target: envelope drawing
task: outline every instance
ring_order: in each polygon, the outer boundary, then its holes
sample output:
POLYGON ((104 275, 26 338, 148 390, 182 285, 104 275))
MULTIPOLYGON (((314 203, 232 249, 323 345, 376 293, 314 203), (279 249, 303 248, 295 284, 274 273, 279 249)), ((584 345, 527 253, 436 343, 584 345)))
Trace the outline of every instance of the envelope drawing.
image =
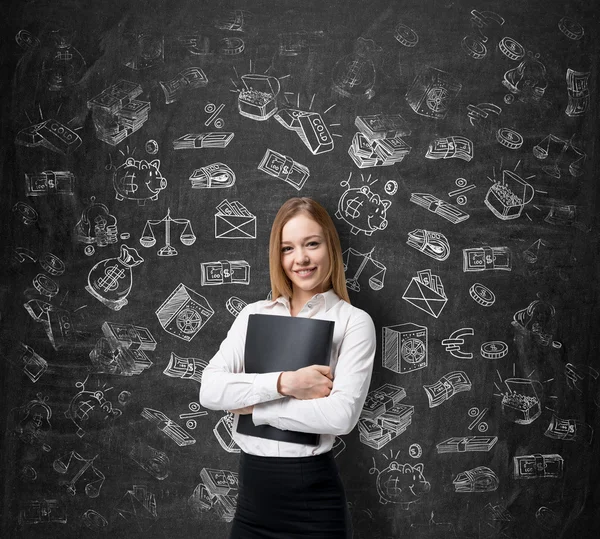
POLYGON ((416 307, 437 318, 439 316, 447 302, 447 298, 445 294, 441 294, 423 284, 417 277, 413 277, 410 282, 403 295, 403 299, 416 307))
POLYGON ((215 214, 215 238, 236 239, 256 239, 256 216, 242 216, 215 214))

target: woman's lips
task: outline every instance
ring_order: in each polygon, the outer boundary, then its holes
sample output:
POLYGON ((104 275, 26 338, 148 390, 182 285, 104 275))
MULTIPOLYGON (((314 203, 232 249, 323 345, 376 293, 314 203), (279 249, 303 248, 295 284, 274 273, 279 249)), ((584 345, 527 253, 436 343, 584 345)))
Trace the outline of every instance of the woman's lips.
POLYGON ((296 270, 295 272, 298 276, 303 277, 307 277, 313 274, 316 269, 317 268, 312 268, 310 269, 296 270))

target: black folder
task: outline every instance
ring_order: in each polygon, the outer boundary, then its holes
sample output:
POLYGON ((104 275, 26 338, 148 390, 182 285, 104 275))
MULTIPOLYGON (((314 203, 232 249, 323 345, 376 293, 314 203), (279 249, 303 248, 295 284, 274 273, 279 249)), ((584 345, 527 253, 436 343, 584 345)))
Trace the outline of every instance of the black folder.
MULTIPOLYGON (((315 319, 257 314, 250 314, 248 324, 244 360, 246 373, 263 373, 283 371, 293 371, 314 364, 329 365, 335 322, 315 319)), ((254 425, 251 414, 238 416, 237 432, 247 435, 281 441, 311 445, 319 445, 319 434, 284 430, 267 425, 254 425)))

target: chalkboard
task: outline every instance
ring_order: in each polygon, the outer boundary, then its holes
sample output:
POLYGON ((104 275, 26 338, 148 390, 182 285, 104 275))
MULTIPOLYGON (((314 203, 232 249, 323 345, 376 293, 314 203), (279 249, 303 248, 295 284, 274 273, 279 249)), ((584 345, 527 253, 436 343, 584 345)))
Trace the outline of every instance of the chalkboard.
POLYGON ((269 297, 268 234, 278 207, 291 196, 312 196, 327 208, 339 230, 351 302, 371 314, 377 329, 377 352, 369 395, 356 430, 336 440, 334 452, 346 489, 356 538, 497 538, 598 537, 600 368, 598 342, 598 6, 582 0, 509 2, 497 0, 174 1, 142 0, 90 2, 30 0, 3 4, 2 82, 0 348, 2 375, 2 537, 226 537, 236 505, 238 449, 231 437, 231 415, 203 409, 198 400, 202 372, 243 305, 269 297))

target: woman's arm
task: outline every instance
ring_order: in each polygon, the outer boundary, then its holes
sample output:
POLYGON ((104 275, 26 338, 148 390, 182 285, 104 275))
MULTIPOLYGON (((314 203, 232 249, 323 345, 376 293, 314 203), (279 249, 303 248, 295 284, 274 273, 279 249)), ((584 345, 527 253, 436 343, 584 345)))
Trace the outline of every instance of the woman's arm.
POLYGON ((369 389, 376 346, 375 327, 370 317, 362 310, 351 317, 340 348, 331 393, 327 397, 305 400, 289 397, 255 405, 253 412, 253 421, 255 425, 266 424, 285 430, 293 430, 313 433, 342 435, 350 432, 357 423, 369 389))
POLYGON ((216 410, 232 410, 244 408, 259 403, 282 398, 277 389, 277 381, 281 372, 261 374, 244 373, 244 352, 248 319, 253 310, 252 304, 244 308, 236 318, 217 352, 203 371, 200 393, 200 404, 206 408, 216 410))

